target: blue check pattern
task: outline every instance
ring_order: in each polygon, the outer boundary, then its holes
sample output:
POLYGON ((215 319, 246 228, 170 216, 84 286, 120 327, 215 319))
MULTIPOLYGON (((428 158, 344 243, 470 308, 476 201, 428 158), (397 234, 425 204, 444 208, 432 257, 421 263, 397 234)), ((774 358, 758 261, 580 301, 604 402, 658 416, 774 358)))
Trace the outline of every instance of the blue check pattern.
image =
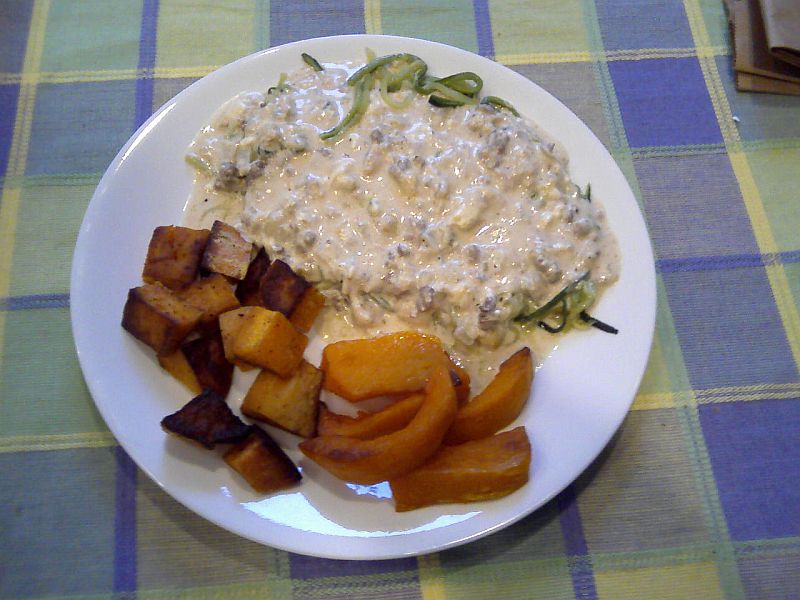
POLYGON ((0 4, 0 474, 0 597, 5 598, 603 598, 710 598, 791 599, 800 597, 800 186, 800 98, 738 93, 734 87, 726 17, 721 0, 434 0, 390 0, 291 2, 284 0, 144 0, 116 4, 102 0, 8 0, 0 4), (521 522, 469 545, 421 557, 371 562, 341 562, 294 555, 245 541, 188 512, 142 475, 112 437, 92 405, 75 356, 69 322, 69 274, 72 250, 83 213, 104 169, 135 129, 166 100, 218 66, 257 50, 309 37, 366 32, 420 37, 459 46, 509 66, 556 95, 593 129, 621 165, 644 211, 657 257, 659 307, 655 340, 645 378, 624 425, 596 462, 558 497, 521 522))

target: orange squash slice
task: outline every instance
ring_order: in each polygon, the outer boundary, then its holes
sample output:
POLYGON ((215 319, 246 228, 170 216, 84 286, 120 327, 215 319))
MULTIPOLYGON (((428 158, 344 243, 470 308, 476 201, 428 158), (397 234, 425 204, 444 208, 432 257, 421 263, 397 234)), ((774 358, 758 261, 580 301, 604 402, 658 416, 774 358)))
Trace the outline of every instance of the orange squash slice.
POLYGON ((512 430, 456 446, 444 446, 427 462, 417 469, 389 481, 397 511, 407 511, 435 504, 472 502, 495 499, 507 495, 521 487, 528 481, 531 458, 531 448, 524 426, 512 430))
POLYGON ((456 414, 457 408, 455 393, 446 363, 441 362, 429 375, 429 380, 425 386, 422 406, 408 425, 398 431, 369 440, 363 440, 342 436, 320 436, 303 441, 299 447, 305 455, 342 480, 368 485, 400 476, 418 467, 437 451, 456 414))
POLYGON ((365 440, 371 439, 397 431, 407 426, 419 410, 425 398, 424 393, 416 393, 397 401, 380 411, 370 414, 362 413, 355 417, 351 417, 334 413, 323 404, 320 407, 317 426, 317 431, 320 436, 336 435, 350 437, 365 440))
POLYGON ((482 392, 460 408, 454 422, 445 439, 446 444, 453 445, 490 436, 513 422, 522 410, 529 396, 533 375, 533 363, 530 349, 526 347, 518 351, 501 364, 497 374, 482 392))
POLYGON ((355 402, 378 396, 411 393, 421 390, 428 380, 432 371, 444 363, 449 364, 440 342, 436 337, 413 332, 400 332, 367 339, 348 340, 329 344, 323 351, 321 367, 324 373, 323 388, 348 400, 355 402))

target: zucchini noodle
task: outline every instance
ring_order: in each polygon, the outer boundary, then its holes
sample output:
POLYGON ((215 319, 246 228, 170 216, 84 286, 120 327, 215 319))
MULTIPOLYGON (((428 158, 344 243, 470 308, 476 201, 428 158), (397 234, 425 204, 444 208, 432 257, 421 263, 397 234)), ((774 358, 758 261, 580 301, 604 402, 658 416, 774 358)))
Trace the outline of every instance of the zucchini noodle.
POLYGON ((478 103, 477 99, 471 96, 466 95, 439 82, 431 82, 430 87, 433 91, 437 92, 437 96, 431 95, 429 98, 429 102, 434 98, 439 98, 444 100, 447 102, 446 106, 474 105, 478 103))
POLYGON ((304 62, 308 65, 313 69, 318 72, 323 70, 323 68, 318 61, 308 54, 306 53, 302 53, 301 56, 304 62))
POLYGON ((509 103, 501 98, 494 96, 486 96, 481 99, 481 104, 489 105, 499 109, 504 109, 509 111, 515 116, 519 117, 520 115, 516 109, 509 103))
POLYGON ((614 327, 588 314, 586 310, 593 305, 596 299, 596 293, 594 285, 589 278, 588 270, 576 280, 565 287, 548 302, 528 314, 520 314, 513 320, 524 326, 535 320, 537 326, 550 333, 568 332, 571 328, 584 329, 594 327, 604 332, 616 335, 619 331, 614 327))
POLYGON ((287 74, 284 72, 282 72, 276 85, 271 87, 267 91, 267 95, 270 96, 288 91, 289 87, 286 83, 287 78, 287 74))
POLYGON ((380 91, 382 99, 387 105, 396 110, 402 110, 408 107, 411 103, 414 96, 414 90, 409 90, 403 99, 399 101, 397 101, 391 96, 392 90, 390 90, 390 85, 388 77, 382 77, 380 83, 380 91))
POLYGON ((357 124, 367 109, 369 102, 369 94, 373 84, 373 77, 370 72, 360 79, 356 87, 353 103, 350 109, 343 119, 334 127, 320 134, 320 138, 324 140, 336 137, 352 124, 357 124))
POLYGON ((388 90, 391 92, 397 91, 404 82, 413 82, 424 75, 427 71, 427 64, 420 59, 415 59, 406 67, 401 69, 395 73, 391 73, 388 79, 388 90))
MULTIPOLYGON (((427 76, 428 65, 420 58, 410 53, 400 53, 377 57, 367 48, 367 63, 353 73, 347 80, 347 85, 354 88, 354 94, 352 107, 339 123, 332 128, 319 134, 321 139, 326 140, 339 136, 349 127, 357 125, 368 108, 370 93, 376 82, 382 99, 387 105, 396 110, 402 110, 408 107, 413 100, 413 92, 428 97, 430 104, 439 107, 454 107, 478 104, 483 81, 477 74, 470 72, 463 72, 440 78, 427 76), (404 88, 412 88, 401 101, 391 96, 404 88)), ((497 109, 506 109, 516 116, 520 114, 509 104, 496 96, 487 96, 482 103, 492 106, 497 109)), ((303 60, 313 68, 320 63, 306 54, 302 54, 303 60)))
POLYGON ((513 320, 524 325, 533 321, 541 328, 551 333, 566 332, 573 328, 588 328, 591 324, 579 316, 594 303, 596 296, 593 283, 589 279, 590 273, 587 271, 574 281, 566 286, 550 300, 540 307, 526 314, 520 314, 513 320))

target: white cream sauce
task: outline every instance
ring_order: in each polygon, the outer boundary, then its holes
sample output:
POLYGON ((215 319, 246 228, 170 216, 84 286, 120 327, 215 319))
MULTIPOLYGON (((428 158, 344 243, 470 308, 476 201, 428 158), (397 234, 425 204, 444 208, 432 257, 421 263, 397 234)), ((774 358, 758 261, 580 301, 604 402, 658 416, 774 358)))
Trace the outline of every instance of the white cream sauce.
POLYGON ((564 155, 525 120, 487 106, 435 108, 417 94, 406 109, 393 109, 373 90, 368 110, 359 124, 333 140, 321 141, 319 134, 337 124, 350 107, 353 94, 345 79, 358 65, 328 65, 321 73, 305 67, 289 75, 287 91, 271 95, 258 92, 242 93, 224 105, 194 140, 188 156, 204 170, 187 205, 187 223, 199 226, 220 218, 239 228, 247 238, 265 247, 272 258, 281 258, 327 294, 331 308, 319 331, 331 341, 410 328, 436 334, 471 369, 478 391, 497 365, 517 348, 528 344, 541 359, 549 352, 558 337, 541 331, 522 331, 512 320, 521 312, 540 306, 587 271, 597 290, 617 279, 619 264, 617 246, 599 203, 584 198, 569 176, 564 155))

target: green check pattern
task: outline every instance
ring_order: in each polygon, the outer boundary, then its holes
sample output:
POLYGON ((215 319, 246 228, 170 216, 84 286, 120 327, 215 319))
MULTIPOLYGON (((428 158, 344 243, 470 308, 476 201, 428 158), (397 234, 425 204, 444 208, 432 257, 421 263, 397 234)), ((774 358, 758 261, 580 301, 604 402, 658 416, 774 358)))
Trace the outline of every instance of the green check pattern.
POLYGON ((800 98, 737 93, 734 89, 726 20, 722 0, 364 0, 226 0, 139 0, 6 0, 0 4, 0 501, 0 598, 415 598, 800 599, 800 115, 800 98), (657 256, 659 310, 655 340, 646 376, 623 427, 592 467, 558 497, 522 522, 472 544, 424 557, 375 562, 341 562, 294 555, 245 541, 188 512, 142 475, 115 442, 95 410, 79 371, 69 325, 69 276, 71 256, 82 216, 103 171, 136 128, 162 103, 211 70, 253 51, 304 38, 363 32, 413 36, 445 42, 492 58, 523 74, 557 96, 593 129, 622 167, 645 213, 657 256))

